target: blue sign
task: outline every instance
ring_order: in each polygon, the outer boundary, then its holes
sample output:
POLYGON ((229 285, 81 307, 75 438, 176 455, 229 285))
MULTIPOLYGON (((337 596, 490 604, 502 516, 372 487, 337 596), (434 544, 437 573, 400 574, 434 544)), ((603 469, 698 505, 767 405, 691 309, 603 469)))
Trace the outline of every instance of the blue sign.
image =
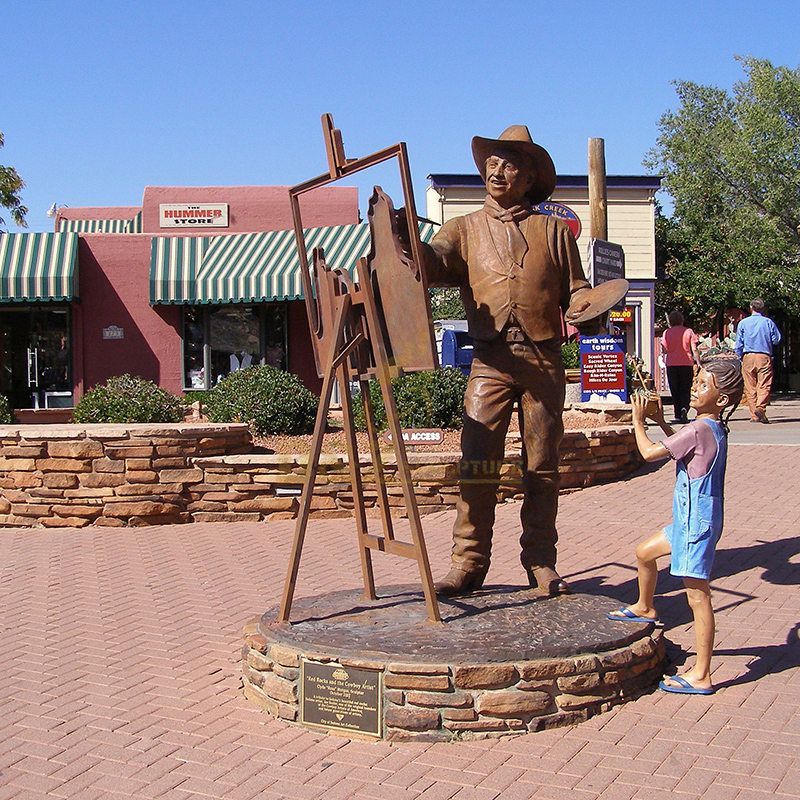
POLYGON ((581 374, 581 402, 616 400, 623 403, 628 401, 625 358, 626 350, 625 336, 597 335, 597 336, 579 336, 579 350, 581 374))
POLYGON ((552 201, 545 201, 540 203, 535 207, 541 214, 550 215, 562 220, 569 226, 576 240, 580 237, 582 227, 580 219, 574 211, 564 204, 552 201))

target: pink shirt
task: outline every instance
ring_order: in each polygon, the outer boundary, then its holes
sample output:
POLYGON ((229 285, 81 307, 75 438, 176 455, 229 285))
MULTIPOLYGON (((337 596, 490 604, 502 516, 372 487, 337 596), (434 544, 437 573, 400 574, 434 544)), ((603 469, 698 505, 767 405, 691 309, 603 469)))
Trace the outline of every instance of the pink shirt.
POLYGON ((694 331, 690 328, 681 325, 668 327, 661 338, 661 349, 665 356, 666 366, 693 366, 692 344, 696 344, 698 338, 694 331))
POLYGON ((695 420, 663 441, 663 444, 675 461, 681 460, 685 463, 690 480, 702 477, 708 473, 716 457, 718 448, 717 441, 710 426, 701 420, 695 420))

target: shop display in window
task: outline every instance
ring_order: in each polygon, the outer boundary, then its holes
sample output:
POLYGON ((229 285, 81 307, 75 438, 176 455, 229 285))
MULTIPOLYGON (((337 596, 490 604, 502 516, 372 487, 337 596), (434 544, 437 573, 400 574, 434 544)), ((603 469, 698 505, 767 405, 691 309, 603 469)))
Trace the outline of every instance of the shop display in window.
POLYGON ((187 307, 184 311, 183 337, 184 349, 184 389, 189 390, 209 390, 230 373, 256 365, 265 364, 282 369, 286 369, 286 306, 282 303, 257 305, 232 305, 201 307, 187 307))
POLYGON ((189 389, 201 390, 206 388, 204 313, 202 309, 194 307, 189 307, 184 310, 184 329, 183 333, 184 353, 184 386, 189 389))

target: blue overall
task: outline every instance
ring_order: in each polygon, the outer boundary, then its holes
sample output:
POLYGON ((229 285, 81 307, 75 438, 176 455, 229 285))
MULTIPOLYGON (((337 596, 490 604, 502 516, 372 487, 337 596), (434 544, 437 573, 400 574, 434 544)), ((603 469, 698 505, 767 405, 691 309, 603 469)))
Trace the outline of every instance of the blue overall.
POLYGON ((717 444, 717 452, 709 471, 699 478, 690 479, 685 463, 681 460, 676 461, 676 482, 673 499, 673 522, 663 530, 672 547, 670 574, 681 577, 688 577, 709 580, 717 544, 723 529, 723 495, 727 453, 727 440, 720 422, 704 418, 698 422, 708 424, 711 428, 717 444))

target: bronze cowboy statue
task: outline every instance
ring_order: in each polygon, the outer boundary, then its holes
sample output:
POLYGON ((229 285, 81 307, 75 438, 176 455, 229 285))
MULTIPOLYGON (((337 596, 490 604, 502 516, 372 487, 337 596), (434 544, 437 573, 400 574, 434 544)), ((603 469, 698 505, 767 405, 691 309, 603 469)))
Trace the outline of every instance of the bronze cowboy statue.
POLYGON ((599 310, 597 292, 585 278, 576 242, 567 225, 555 217, 538 213, 533 206, 548 198, 556 186, 556 171, 548 151, 534 143, 526 126, 513 124, 496 139, 473 137, 471 151, 488 193, 481 210, 447 221, 424 251, 424 263, 430 286, 459 286, 475 349, 465 398, 460 497, 457 506, 450 571, 435 587, 442 596, 464 595, 481 588, 489 568, 499 471, 503 460, 505 438, 515 401, 519 401, 522 448, 524 498, 521 511, 521 561, 531 586, 550 596, 570 591, 556 570, 559 444, 562 438, 565 376, 561 353, 562 317, 588 324, 584 332, 595 332, 597 319, 618 297, 599 310))

